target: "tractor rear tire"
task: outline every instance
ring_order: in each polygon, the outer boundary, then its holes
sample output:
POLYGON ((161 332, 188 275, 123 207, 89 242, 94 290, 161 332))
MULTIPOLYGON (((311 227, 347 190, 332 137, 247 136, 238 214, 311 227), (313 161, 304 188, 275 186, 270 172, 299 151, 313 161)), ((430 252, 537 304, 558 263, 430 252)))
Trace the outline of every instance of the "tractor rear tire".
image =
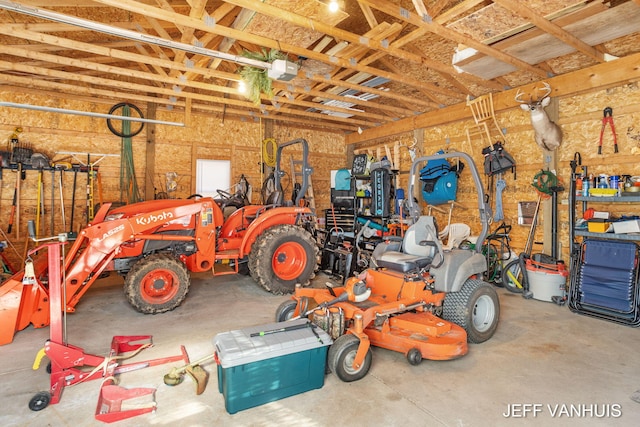
POLYGON ((329 348, 327 358, 329 370, 333 372, 338 378, 344 382, 352 382, 362 379, 368 372, 370 368, 372 360, 372 356, 371 349, 369 348, 362 364, 359 368, 354 369, 352 363, 355 358, 360 342, 359 338, 351 334, 346 334, 337 338, 329 348))
POLYGON ((272 227, 265 231, 257 238, 252 247, 249 256, 249 268, 252 278, 266 290, 277 295, 292 293, 295 289, 295 285, 299 283, 303 286, 308 286, 314 275, 317 259, 317 245, 312 235, 301 227, 288 224, 283 224, 272 227))
POLYGON ((190 276, 184 264, 172 256, 164 254, 153 254, 137 262, 126 275, 124 285, 125 295, 130 304, 140 313, 149 314, 155 314, 170 311, 181 305, 189 291, 190 281, 190 276))
POLYGON ((443 303, 443 319, 450 321, 460 326, 466 331, 468 343, 481 343, 486 341, 492 337, 497 327, 500 313, 500 309, 498 296, 494 288, 488 283, 481 280, 473 279, 468 279, 463 285, 460 291, 447 293, 443 303))

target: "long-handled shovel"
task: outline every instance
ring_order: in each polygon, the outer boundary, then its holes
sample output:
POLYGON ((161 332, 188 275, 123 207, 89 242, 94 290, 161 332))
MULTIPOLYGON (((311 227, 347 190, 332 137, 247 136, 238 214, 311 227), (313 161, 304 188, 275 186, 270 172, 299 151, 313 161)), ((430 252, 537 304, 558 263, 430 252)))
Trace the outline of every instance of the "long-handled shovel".
MULTIPOLYGON (((18 204, 20 192, 20 185, 22 170, 22 164, 18 162, 18 169, 16 177, 16 182, 15 186, 14 191, 12 206, 8 225, 7 234, 11 234, 13 226, 16 216, 18 209, 18 204)), ((19 238, 19 234, 16 232, 16 238, 19 238)), ((18 217, 19 219, 19 212, 18 217)))

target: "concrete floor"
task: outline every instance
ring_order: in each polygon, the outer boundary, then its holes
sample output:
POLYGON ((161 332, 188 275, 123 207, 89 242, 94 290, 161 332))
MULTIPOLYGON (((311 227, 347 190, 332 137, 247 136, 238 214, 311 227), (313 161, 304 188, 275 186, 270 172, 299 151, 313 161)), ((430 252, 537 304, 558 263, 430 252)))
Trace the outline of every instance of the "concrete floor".
MULTIPOLYGON (((411 366, 402 354, 375 348, 370 373, 358 382, 344 383, 332 374, 326 375, 324 387, 230 415, 225 411, 223 394, 218 393, 215 364, 203 365, 212 375, 204 394, 197 396, 191 378, 174 387, 165 386, 163 376, 176 364, 162 365, 120 375, 120 386, 156 388, 157 411, 113 424, 119 426, 164 425, 201 426, 317 426, 340 425, 367 426, 566 426, 640 426, 640 330, 572 313, 568 308, 521 297, 498 288, 502 309, 500 325, 494 337, 482 345, 471 345, 468 355, 460 359, 446 362, 424 361, 419 366, 411 366)), ((246 276, 222 276, 214 278, 201 274, 193 276, 191 291, 183 305, 173 312, 153 316, 136 313, 126 302, 118 278, 104 280, 86 293, 74 314, 68 316, 68 342, 90 353, 104 356, 114 335, 152 334, 155 346, 144 351, 133 360, 142 360, 179 354, 180 345, 185 345, 192 361, 212 353, 212 338, 218 333, 272 322, 275 308, 288 297, 269 295, 246 276)), ((28 410, 28 402, 36 392, 49 389, 49 378, 43 366, 37 372, 31 369, 34 357, 48 337, 48 329, 29 328, 16 334, 14 342, 0 348, 1 407, 0 426, 83 426, 102 425, 93 418, 101 382, 92 381, 66 388, 59 403, 37 412, 28 410)), ((321 275, 316 282, 322 284, 327 278, 321 275)))

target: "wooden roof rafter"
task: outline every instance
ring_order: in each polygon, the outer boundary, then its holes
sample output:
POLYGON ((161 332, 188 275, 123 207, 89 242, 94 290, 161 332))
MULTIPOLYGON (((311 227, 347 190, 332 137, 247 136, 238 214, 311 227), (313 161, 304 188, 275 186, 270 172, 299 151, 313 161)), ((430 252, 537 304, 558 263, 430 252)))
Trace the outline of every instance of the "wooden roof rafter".
MULTIPOLYGON (((172 20, 183 25, 188 25, 206 32, 212 32, 241 40, 252 42, 263 47, 275 49, 295 55, 318 60, 325 63, 368 73, 406 84, 417 88, 424 87, 425 82, 404 75, 400 75, 372 67, 353 64, 348 60, 331 56, 293 45, 283 41, 270 39, 262 36, 248 34, 226 27, 215 25, 211 26, 202 21, 194 19, 184 15, 174 14, 172 15, 161 9, 131 0, 93 0, 100 3, 137 13, 152 16, 158 19, 172 20)), ((460 97, 459 93, 440 88, 434 87, 433 90, 451 97, 460 97)), ((366 87, 361 89, 366 92, 366 87)))
POLYGON ((400 9, 393 5, 383 0, 356 0, 393 17, 408 22, 419 28, 422 27, 426 30, 446 39, 471 47, 487 55, 512 65, 520 69, 531 72, 533 74, 542 77, 547 77, 547 73, 543 70, 517 58, 504 53, 464 35, 447 28, 427 16, 420 17, 417 13, 402 13, 400 9))
MULTIPOLYGON (((28 82, 30 86, 44 87, 59 91, 71 91, 75 93, 92 93, 99 94, 114 93, 116 89, 123 87, 121 83, 104 78, 83 76, 72 73, 14 64, 4 61, 0 61, 0 68, 7 70, 13 70, 30 76, 28 82), (74 87, 71 83, 83 83, 85 85, 74 87)), ((173 89, 156 87, 128 82, 125 87, 132 92, 123 92, 119 95, 121 99, 135 99, 135 93, 146 93, 145 100, 161 104, 180 105, 177 100, 165 102, 161 97, 168 97, 184 98, 187 96, 194 101, 209 102, 220 104, 224 103, 245 109, 249 116, 257 114, 246 108, 252 102, 236 100, 232 98, 222 98, 202 93, 184 92, 177 94, 173 89), (156 97, 148 96, 155 93, 156 97)), ((278 108, 268 105, 261 105, 262 114, 266 116, 281 109, 295 116, 316 117, 316 114, 284 107, 278 108)), ((356 126, 371 127, 371 122, 352 118, 348 120, 338 117, 331 117, 331 122, 340 122, 352 128, 356 126)), ((17 77, 6 74, 0 75, 0 81, 14 82, 17 77)), ((328 121, 325 126, 330 127, 328 121)))
POLYGON ((584 42, 559 26, 548 20, 538 13, 524 4, 511 0, 493 0, 494 3, 514 12, 521 16, 526 18, 532 22, 535 26, 557 38, 568 45, 573 47, 578 51, 592 58, 597 62, 604 62, 611 59, 610 56, 584 42))
MULTIPOLYGON (((0 15, 0 61, 15 63, 15 68, 0 70, 3 84, 17 77, 42 85, 75 85, 102 100, 109 96, 135 95, 184 111, 186 121, 192 108, 253 121, 264 118, 302 125, 306 123, 346 132, 367 128, 358 138, 385 133, 379 128, 399 128, 425 113, 437 115, 470 95, 501 92, 515 86, 546 80, 608 60, 610 54, 621 58, 640 52, 640 0, 533 0, 525 2, 518 0, 348 0, 336 14, 329 13, 323 0, 13 0, 14 4, 25 5, 24 11, 7 4, 0 15), (279 49, 300 66, 297 77, 289 81, 274 80, 275 98, 262 97, 260 106, 247 101, 236 89, 244 49, 254 52, 264 49, 279 49), (29 7, 41 8, 42 14, 27 12, 29 7), (55 13, 70 17, 56 22, 55 13), (371 77, 382 77, 370 88, 371 77), (229 52, 228 57, 214 53, 229 52)), ((51 92, 64 91, 67 87, 51 86, 51 92)))
POLYGON ((439 63, 429 58, 411 53, 395 47, 389 44, 389 40, 385 39, 370 38, 365 36, 352 33, 294 13, 277 7, 272 6, 259 0, 225 0, 232 3, 268 16, 276 17, 290 23, 303 27, 320 31, 339 40, 345 41, 351 45, 359 45, 368 49, 376 51, 381 51, 387 54, 447 73, 455 74, 457 73, 451 65, 439 63))
MULTIPOLYGON (((110 66, 100 66, 87 61, 70 59, 62 56, 51 55, 35 52, 25 51, 18 48, 0 47, 0 51, 19 56, 25 56, 31 59, 49 60, 54 64, 64 64, 70 66, 76 66, 114 74, 125 75, 132 77, 145 77, 161 86, 166 83, 175 86, 193 87, 202 90, 213 90, 225 93, 237 93, 236 90, 223 86, 181 80, 169 76, 163 69, 176 69, 182 72, 190 71, 205 76, 227 79, 237 79, 238 75, 203 69, 189 68, 182 64, 167 60, 153 59, 152 55, 143 55, 118 51, 91 44, 86 44, 56 36, 52 36, 28 31, 20 31, 20 35, 61 46, 66 46, 84 50, 91 53, 98 54, 103 53, 140 64, 146 64, 159 69, 163 72, 152 74, 148 69, 142 73, 110 66)), ((13 33, 15 29, 10 23, 8 26, 0 25, 0 33, 13 33)), ((384 116, 372 115, 375 119, 385 121, 384 116)), ((307 107, 312 106, 311 104, 299 102, 299 105, 307 107)), ((296 104, 287 100, 283 100, 284 103, 296 104)), ((349 98, 341 97, 345 101, 349 101, 349 98)), ((254 104, 246 103, 247 108, 254 104)), ((171 97, 177 94, 166 94, 171 97)))

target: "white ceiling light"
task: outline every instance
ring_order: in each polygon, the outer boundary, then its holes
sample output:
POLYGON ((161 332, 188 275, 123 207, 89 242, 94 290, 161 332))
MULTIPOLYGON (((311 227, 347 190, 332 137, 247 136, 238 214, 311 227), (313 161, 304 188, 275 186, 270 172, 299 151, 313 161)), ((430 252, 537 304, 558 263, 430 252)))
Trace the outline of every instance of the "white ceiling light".
POLYGON ((337 0, 330 0, 328 7, 330 12, 334 13, 338 11, 339 9, 339 4, 337 0))

